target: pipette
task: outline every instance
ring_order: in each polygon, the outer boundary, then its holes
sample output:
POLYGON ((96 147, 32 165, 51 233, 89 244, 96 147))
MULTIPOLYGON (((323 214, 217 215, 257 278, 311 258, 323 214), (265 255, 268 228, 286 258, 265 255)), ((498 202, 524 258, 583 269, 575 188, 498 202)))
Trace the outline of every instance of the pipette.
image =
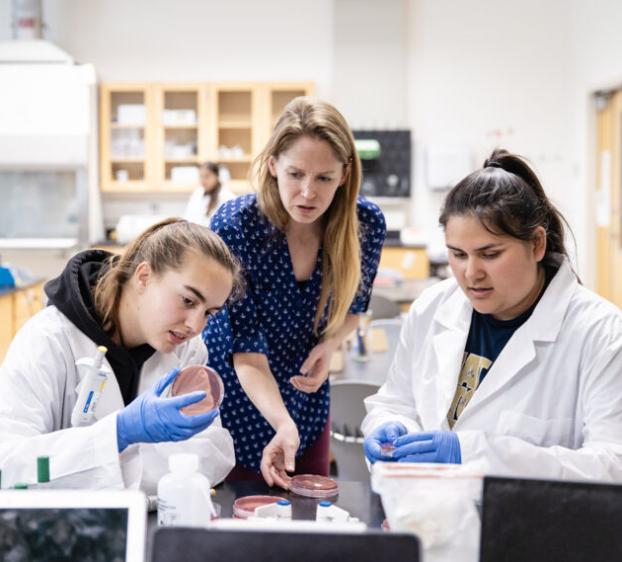
POLYGON ((103 359, 108 350, 103 346, 99 346, 94 357, 90 358, 81 358, 76 361, 76 365, 81 375, 81 382, 79 388, 77 401, 72 413, 71 420, 73 426, 84 426, 92 424, 95 420, 95 415, 98 402, 108 378, 109 372, 103 365, 103 359))

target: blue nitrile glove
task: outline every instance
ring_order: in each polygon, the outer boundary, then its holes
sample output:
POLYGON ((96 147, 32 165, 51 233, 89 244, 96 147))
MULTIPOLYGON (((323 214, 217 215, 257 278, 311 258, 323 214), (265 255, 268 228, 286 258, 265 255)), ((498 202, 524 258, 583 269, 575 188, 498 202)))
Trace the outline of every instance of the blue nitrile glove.
POLYGON ((117 439, 119 452, 123 451, 128 445, 135 443, 152 443, 185 440, 207 428, 219 414, 219 410, 215 409, 207 413, 195 415, 185 415, 179 409, 201 400, 207 395, 204 391, 197 391, 175 397, 165 398, 161 397, 162 392, 177 376, 179 369, 174 369, 169 373, 160 379, 151 390, 145 392, 137 397, 117 415, 117 439))
POLYGON ((405 426, 399 422, 386 422, 377 428, 364 439, 364 449, 366 457, 372 464, 379 460, 384 461, 390 461, 395 460, 392 456, 384 455, 381 449, 382 444, 392 444, 401 436, 407 433, 405 426))
POLYGON ((412 433, 401 437, 395 441, 396 448, 393 452, 393 457, 400 462, 420 462, 461 464, 461 454, 460 443, 457 434, 451 431, 438 431, 420 432, 412 433))

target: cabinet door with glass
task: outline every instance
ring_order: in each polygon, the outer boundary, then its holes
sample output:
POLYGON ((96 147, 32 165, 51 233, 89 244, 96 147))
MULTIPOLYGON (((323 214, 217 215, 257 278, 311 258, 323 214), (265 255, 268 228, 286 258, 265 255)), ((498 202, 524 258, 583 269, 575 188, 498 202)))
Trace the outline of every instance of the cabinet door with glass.
POLYGON ((101 88, 100 142, 101 186, 103 191, 141 191, 146 190, 154 175, 152 153, 154 149, 154 129, 151 122, 153 115, 153 91, 151 85, 131 84, 104 84, 101 88))
POLYGON ((312 94, 313 87, 311 82, 281 83, 273 83, 251 82, 243 83, 215 84, 211 91, 212 106, 216 121, 216 126, 213 130, 213 144, 215 148, 215 159, 223 167, 227 169, 230 180, 229 184, 232 190, 239 193, 250 191, 249 178, 252 161, 263 148, 269 137, 278 116, 289 101, 298 96, 312 94))
POLYGON ((251 83, 232 83, 226 84, 220 83, 212 85, 210 98, 216 122, 212 130, 213 157, 222 167, 228 171, 229 181, 229 187, 234 191, 239 192, 248 191, 248 179, 250 167, 253 158, 259 150, 257 135, 258 101, 258 89, 256 85, 251 83))
POLYGON ((198 166, 209 157, 209 137, 206 132, 212 123, 212 118, 208 115, 207 86, 196 84, 165 84, 155 86, 156 128, 156 187, 168 191, 188 191, 199 185, 198 166))
MULTIPOLYGON (((312 82, 283 82, 281 83, 270 83, 266 85, 268 91, 267 94, 268 125, 271 130, 280 114, 288 103, 293 99, 300 96, 312 96, 314 90, 312 82)), ((265 134, 269 135, 269 131, 265 134)))

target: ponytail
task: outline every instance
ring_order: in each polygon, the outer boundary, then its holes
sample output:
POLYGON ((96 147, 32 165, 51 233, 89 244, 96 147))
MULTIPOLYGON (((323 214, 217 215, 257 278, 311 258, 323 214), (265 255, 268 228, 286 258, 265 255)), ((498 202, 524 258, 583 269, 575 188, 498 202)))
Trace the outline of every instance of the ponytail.
POLYGON ((233 275, 233 286, 232 297, 236 299, 243 290, 240 264, 217 234, 206 227, 177 218, 168 218, 148 228, 129 245, 121 256, 114 256, 109 259, 106 272, 99 278, 94 290, 95 306, 104 330, 109 333, 114 333, 119 329, 118 312, 122 291, 140 263, 147 262, 154 274, 160 274, 169 269, 177 269, 181 267, 188 251, 194 250, 207 257, 213 259, 233 275))

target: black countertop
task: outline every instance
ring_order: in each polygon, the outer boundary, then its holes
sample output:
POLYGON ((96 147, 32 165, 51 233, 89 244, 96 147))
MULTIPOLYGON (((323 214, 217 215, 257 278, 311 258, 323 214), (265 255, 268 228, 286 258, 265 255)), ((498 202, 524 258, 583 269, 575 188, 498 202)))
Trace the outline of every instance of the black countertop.
MULTIPOLYGON (((221 517, 230 518, 233 513, 233 503, 237 498, 252 495, 267 495, 280 496, 290 501, 292 505, 292 518, 296 520, 315 520, 316 506, 322 500, 299 496, 276 487, 272 488, 261 482, 238 481, 240 482, 227 482, 216 487, 216 494, 213 501, 221 506, 221 517)), ((385 517, 381 503, 380 496, 372 492, 368 481, 362 482, 341 481, 337 480, 339 487, 339 495, 327 499, 339 507, 346 510, 354 517, 367 524, 369 528, 380 528, 385 517)), ((157 528, 157 513, 151 512, 148 518, 147 543, 147 552, 150 552, 153 536, 157 528)))
MULTIPOLYGON (((292 518, 302 520, 314 520, 319 499, 308 498, 276 488, 270 488, 265 483, 240 481, 222 484, 216 488, 216 494, 214 501, 221 504, 221 517, 231 517, 233 512, 232 506, 235 499, 249 495, 271 495, 280 496, 292 502, 292 518)), ((336 505, 347 511, 371 527, 380 528, 384 519, 384 514, 379 496, 371 491, 369 482, 353 482, 337 480, 339 487, 339 495, 327 499, 336 505)))

